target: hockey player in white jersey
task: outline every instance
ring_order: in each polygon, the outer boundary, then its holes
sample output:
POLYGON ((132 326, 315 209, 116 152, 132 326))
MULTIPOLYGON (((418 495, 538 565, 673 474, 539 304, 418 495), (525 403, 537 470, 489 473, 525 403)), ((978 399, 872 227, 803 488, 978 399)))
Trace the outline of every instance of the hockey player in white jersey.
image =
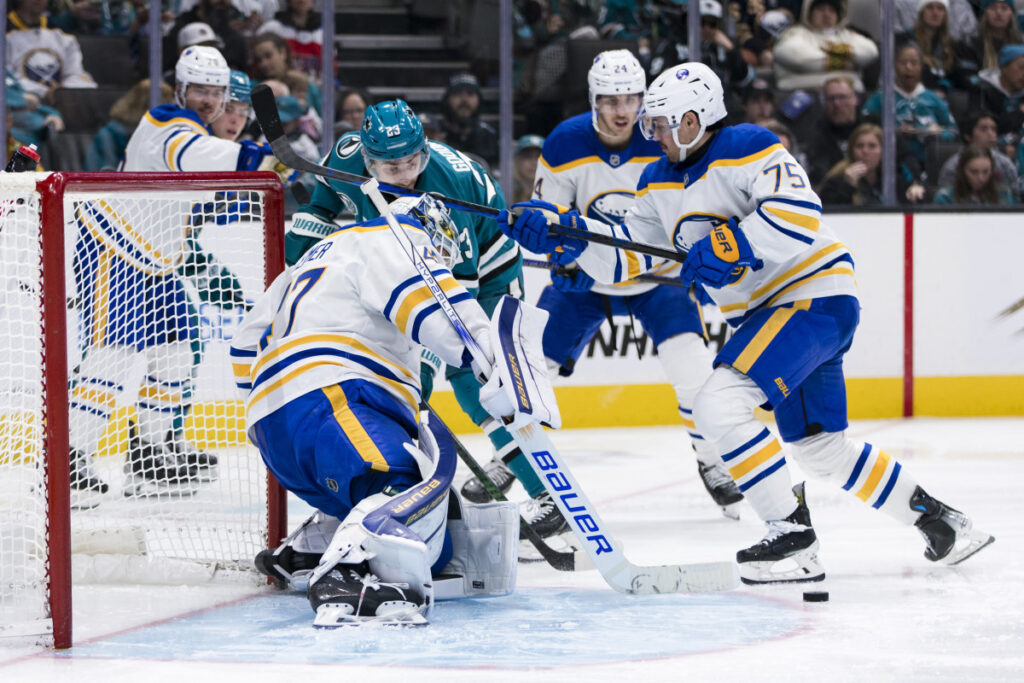
POLYGON ((957 564, 995 539, 974 529, 966 516, 927 494, 904 466, 877 446, 846 437, 847 415, 842 361, 860 318, 852 254, 822 221, 820 201, 811 189, 804 170, 767 129, 747 124, 724 128, 723 88, 717 76, 702 63, 685 63, 664 71, 648 88, 640 126, 660 144, 665 156, 646 168, 637 186, 637 202, 619 225, 603 224, 530 201, 512 208, 522 212, 512 225, 501 215, 498 223, 531 251, 550 252, 559 247, 574 253, 581 267, 600 282, 623 281, 634 258, 651 267, 649 256, 548 235, 546 220, 586 222, 588 230, 676 249, 687 255, 681 278, 702 286, 735 330, 715 359, 715 370, 696 396, 694 414, 697 427, 716 448, 742 492, 769 529, 763 541, 736 553, 742 579, 747 583, 823 580, 825 575, 801 482, 792 491, 783 447, 754 416, 756 406, 773 407, 779 434, 803 470, 840 486, 865 503, 920 531, 926 540, 926 559, 957 564))
MULTIPOLYGON (((81 204, 74 216, 80 230, 75 259, 76 284, 83 303, 84 355, 72 378, 70 405, 71 483, 76 490, 102 494, 109 488, 93 471, 90 461, 122 391, 136 389, 126 386, 136 356, 145 355, 146 368, 125 465, 124 495, 191 494, 200 462, 185 461, 164 444, 183 400, 189 393, 195 326, 189 319, 188 301, 176 270, 193 240, 191 220, 155 222, 144 202, 116 204, 99 200, 81 204)), ((266 147, 249 142, 240 143, 211 136, 207 126, 223 112, 228 98, 229 67, 215 48, 196 46, 183 51, 175 67, 175 103, 156 107, 145 115, 127 143, 123 171, 227 171, 256 169, 266 156, 266 147)), ((180 199, 177 211, 189 217, 198 198, 192 191, 166 197, 180 199)))
MULTIPOLYGON (((609 314, 635 316, 651 338, 675 392, 679 412, 696 451, 698 470, 708 493, 730 518, 738 515, 737 505, 743 498, 712 446, 703 439, 692 418, 693 399, 711 373, 713 354, 705 344, 703 323, 698 305, 682 287, 627 280, 613 285, 597 285, 583 270, 576 269, 567 275, 556 275, 540 296, 538 307, 549 312, 549 321, 544 331, 543 346, 546 359, 564 376, 570 375, 579 356, 609 314)), ((597 56, 587 76, 591 111, 561 122, 545 140, 535 179, 533 198, 578 210, 584 216, 618 224, 634 202, 634 189, 645 166, 661 157, 658 143, 645 139, 636 125, 646 86, 644 69, 628 49, 606 51, 597 56)), ((677 262, 663 261, 649 271, 660 276, 677 276, 680 268, 677 262)), ((476 497, 469 496, 481 487, 472 479, 462 491, 469 499, 488 498, 482 488, 476 497)), ((493 477, 506 490, 512 486, 511 472, 495 473, 493 477)), ((571 257, 556 253, 551 258, 563 266, 572 266, 571 257)), ((632 264, 633 274, 640 271, 639 261, 632 264)))
MULTIPOLYGON (((271 553, 316 551, 315 560, 304 566, 308 597, 317 615, 315 624, 325 626, 351 621, 416 621, 436 598, 504 594, 514 589, 518 541, 518 516, 514 502, 464 506, 450 486, 455 467, 454 444, 448 436, 419 425, 421 343, 454 367, 469 367, 469 352, 382 217, 341 228, 310 248, 295 265, 281 274, 250 311, 233 340, 231 350, 237 384, 246 393, 248 434, 279 483, 320 511, 276 550, 260 553, 256 566, 274 577, 294 582, 300 577, 282 570, 271 553), (459 579, 434 578, 442 571, 459 579)), ((474 338, 487 347, 489 322, 477 300, 454 279, 450 269, 461 258, 457 232, 445 208, 427 195, 393 201, 390 209, 474 338)), ((481 402, 498 419, 511 408, 495 374, 481 390, 481 402)))

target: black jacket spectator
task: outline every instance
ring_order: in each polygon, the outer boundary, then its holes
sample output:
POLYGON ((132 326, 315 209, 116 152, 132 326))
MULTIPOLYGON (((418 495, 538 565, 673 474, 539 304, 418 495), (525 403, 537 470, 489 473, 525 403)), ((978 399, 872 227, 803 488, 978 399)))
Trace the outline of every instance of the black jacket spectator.
POLYGON ((970 105, 971 110, 984 110, 995 113, 999 135, 1011 138, 1009 142, 1014 142, 1024 123, 1024 112, 1020 109, 1024 101, 1024 45, 1017 44, 1004 46, 999 55, 999 68, 982 71, 979 75, 979 83, 971 90, 970 105))
POLYGON ((496 165, 498 157, 498 147, 497 134, 491 126, 480 120, 480 112, 482 101, 482 94, 477 80, 472 74, 464 73, 453 76, 442 98, 442 118, 441 125, 446 143, 460 151, 480 157, 490 166, 496 165))
POLYGON ((221 52, 232 69, 244 71, 247 69, 247 51, 245 37, 238 31, 232 28, 232 24, 239 24, 245 17, 227 0, 201 0, 199 4, 177 17, 171 31, 164 37, 163 48, 163 63, 173 65, 177 60, 177 35, 183 27, 194 22, 202 22, 208 24, 223 41, 224 46, 221 52))

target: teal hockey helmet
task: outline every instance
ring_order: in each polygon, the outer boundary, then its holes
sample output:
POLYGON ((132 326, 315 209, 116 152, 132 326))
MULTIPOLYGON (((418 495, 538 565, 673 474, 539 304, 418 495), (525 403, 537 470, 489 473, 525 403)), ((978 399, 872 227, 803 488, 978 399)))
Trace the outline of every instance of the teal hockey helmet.
POLYGON ((229 101, 240 102, 251 105, 251 94, 253 86, 251 80, 244 72, 236 70, 231 70, 229 80, 229 101))
POLYGON ((421 122, 408 104, 400 99, 378 103, 366 109, 360 133, 362 151, 367 168, 373 173, 376 162, 394 161, 422 153, 420 172, 425 167, 430 152, 421 122))

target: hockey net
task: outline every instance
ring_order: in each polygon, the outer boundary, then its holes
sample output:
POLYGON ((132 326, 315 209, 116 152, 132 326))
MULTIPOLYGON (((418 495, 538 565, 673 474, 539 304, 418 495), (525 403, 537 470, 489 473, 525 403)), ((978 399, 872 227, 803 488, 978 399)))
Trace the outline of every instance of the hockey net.
POLYGON ((283 206, 279 179, 270 173, 180 174, 0 174, 0 636, 33 636, 65 648, 71 643, 71 582, 188 583, 227 580, 261 582, 252 564, 256 553, 284 535, 283 494, 244 435, 244 407, 235 387, 229 352, 230 336, 248 307, 283 266, 283 206))

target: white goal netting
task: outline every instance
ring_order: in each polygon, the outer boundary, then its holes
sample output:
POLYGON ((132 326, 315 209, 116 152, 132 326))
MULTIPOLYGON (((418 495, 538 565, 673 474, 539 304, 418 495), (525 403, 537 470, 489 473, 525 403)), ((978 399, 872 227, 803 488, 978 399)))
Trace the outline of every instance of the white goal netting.
POLYGON ((228 348, 232 332, 265 283, 268 219, 263 190, 239 180, 230 191, 192 176, 184 187, 171 181, 157 189, 136 174, 121 174, 97 191, 95 183, 57 183, 59 202, 47 203, 36 187, 48 174, 0 174, 0 636, 50 632, 51 579, 65 555, 51 550, 54 542, 71 545, 74 582, 191 583, 224 579, 259 581, 252 559, 268 542, 267 475, 256 449, 245 440, 243 407, 235 388, 228 348), (66 320, 67 403, 55 409, 48 394, 45 332, 60 323, 44 313, 43 301, 61 296, 66 320), (69 461, 70 537, 54 539, 54 515, 61 512, 48 504, 47 458, 59 454, 69 461), (65 291, 60 291, 57 267, 45 267, 41 235, 48 230, 63 234, 65 291), (67 420, 68 453, 44 440, 53 409, 67 420))

